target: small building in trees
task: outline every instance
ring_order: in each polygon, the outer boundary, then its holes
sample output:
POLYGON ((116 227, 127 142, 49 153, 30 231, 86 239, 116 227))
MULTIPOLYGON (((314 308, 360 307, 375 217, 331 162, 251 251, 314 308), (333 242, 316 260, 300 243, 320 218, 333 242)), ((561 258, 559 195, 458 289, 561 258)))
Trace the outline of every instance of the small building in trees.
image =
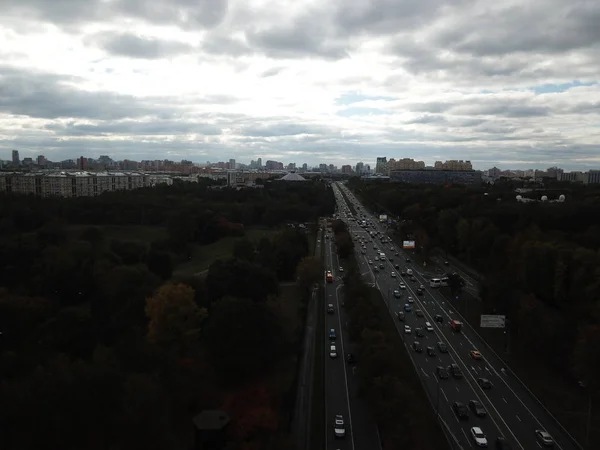
POLYGON ((226 434, 227 428, 230 422, 230 418, 228 414, 221 410, 205 410, 193 418, 194 432, 194 450, 224 450, 227 439, 226 434))

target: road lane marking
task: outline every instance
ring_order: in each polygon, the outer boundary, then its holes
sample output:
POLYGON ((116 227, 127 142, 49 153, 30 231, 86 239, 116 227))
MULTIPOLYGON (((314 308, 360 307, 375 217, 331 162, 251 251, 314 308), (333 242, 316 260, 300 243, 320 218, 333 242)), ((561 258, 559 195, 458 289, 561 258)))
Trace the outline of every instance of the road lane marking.
POLYGON ((464 429, 461 428, 461 430, 469 446, 472 447, 472 445, 471 441, 466 433, 464 429))
POLYGON ((516 415, 516 418, 520 421, 518 422, 522 422, 522 421, 518 415, 516 415))
POLYGON ((449 401, 443 389, 441 387, 440 390, 446 401, 448 403, 449 401))
POLYGON ((424 376, 425 375, 428 379, 429 377, 429 376, 421 366, 421 370, 424 376))

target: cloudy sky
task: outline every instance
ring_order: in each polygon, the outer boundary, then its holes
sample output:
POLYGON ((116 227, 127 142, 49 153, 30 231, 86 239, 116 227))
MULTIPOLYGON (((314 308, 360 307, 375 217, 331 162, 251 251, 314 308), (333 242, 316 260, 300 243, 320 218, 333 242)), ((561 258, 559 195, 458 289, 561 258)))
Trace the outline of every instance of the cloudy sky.
POLYGON ((377 156, 417 158, 430 164, 439 159, 470 159, 477 169, 562 166, 567 169, 600 168, 600 1, 592 0, 236 0, 0 0, 0 159, 10 159, 10 149, 19 149, 22 157, 42 154, 52 160, 107 154, 116 159, 189 159, 200 162, 234 159, 243 163, 259 157, 286 162, 352 164, 361 160, 372 165, 377 156))

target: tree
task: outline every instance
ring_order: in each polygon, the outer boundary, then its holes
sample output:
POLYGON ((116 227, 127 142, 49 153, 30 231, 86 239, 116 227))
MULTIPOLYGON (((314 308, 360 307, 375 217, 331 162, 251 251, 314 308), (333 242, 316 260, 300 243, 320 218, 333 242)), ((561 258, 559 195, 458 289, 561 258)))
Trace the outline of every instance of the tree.
POLYGON ((234 259, 227 260, 218 260, 212 264, 209 268, 206 280, 207 289, 212 300, 216 300, 227 296, 231 296, 243 298, 249 298, 256 302, 260 302, 264 301, 271 295, 276 295, 279 291, 279 286, 277 278, 272 271, 261 266, 244 260, 234 259))
POLYGON ((322 281, 324 272, 324 267, 322 258, 318 257, 304 257, 299 263, 296 270, 298 286, 305 290, 309 290, 316 283, 322 281))
POLYGON ((247 299, 241 299, 228 297, 221 300, 214 305, 211 315, 204 328, 203 340, 209 351, 214 366, 218 373, 225 381, 241 383, 248 378, 263 372, 269 368, 285 354, 288 346, 285 332, 279 319, 265 303, 256 303, 247 299))
POLYGON ((256 253, 256 249, 254 243, 246 238, 235 240, 233 250, 233 254, 234 258, 243 259, 249 261, 253 261, 256 253))
POLYGON ((453 273, 448 275, 448 285, 450 289, 451 293, 454 297, 458 295, 462 290, 465 284, 464 280, 462 279, 458 273, 453 273))
POLYGON ((206 310, 198 307, 194 301, 194 292, 192 288, 183 284, 167 284, 160 287, 152 297, 148 297, 146 303, 146 313, 149 319, 147 339, 152 343, 184 343, 194 339, 199 335, 201 325, 207 314, 206 310))
POLYGON ((151 249, 148 253, 146 264, 149 270, 163 280, 167 280, 172 277, 173 269, 173 262, 170 254, 167 252, 151 249))

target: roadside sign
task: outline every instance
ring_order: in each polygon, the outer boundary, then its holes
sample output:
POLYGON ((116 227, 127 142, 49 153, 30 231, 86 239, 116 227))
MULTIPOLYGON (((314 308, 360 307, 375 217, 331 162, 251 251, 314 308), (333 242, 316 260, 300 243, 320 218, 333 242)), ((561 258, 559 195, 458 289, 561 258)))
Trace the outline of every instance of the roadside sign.
POLYGON ((505 328, 506 319, 504 315, 481 315, 480 322, 480 328, 505 328))

